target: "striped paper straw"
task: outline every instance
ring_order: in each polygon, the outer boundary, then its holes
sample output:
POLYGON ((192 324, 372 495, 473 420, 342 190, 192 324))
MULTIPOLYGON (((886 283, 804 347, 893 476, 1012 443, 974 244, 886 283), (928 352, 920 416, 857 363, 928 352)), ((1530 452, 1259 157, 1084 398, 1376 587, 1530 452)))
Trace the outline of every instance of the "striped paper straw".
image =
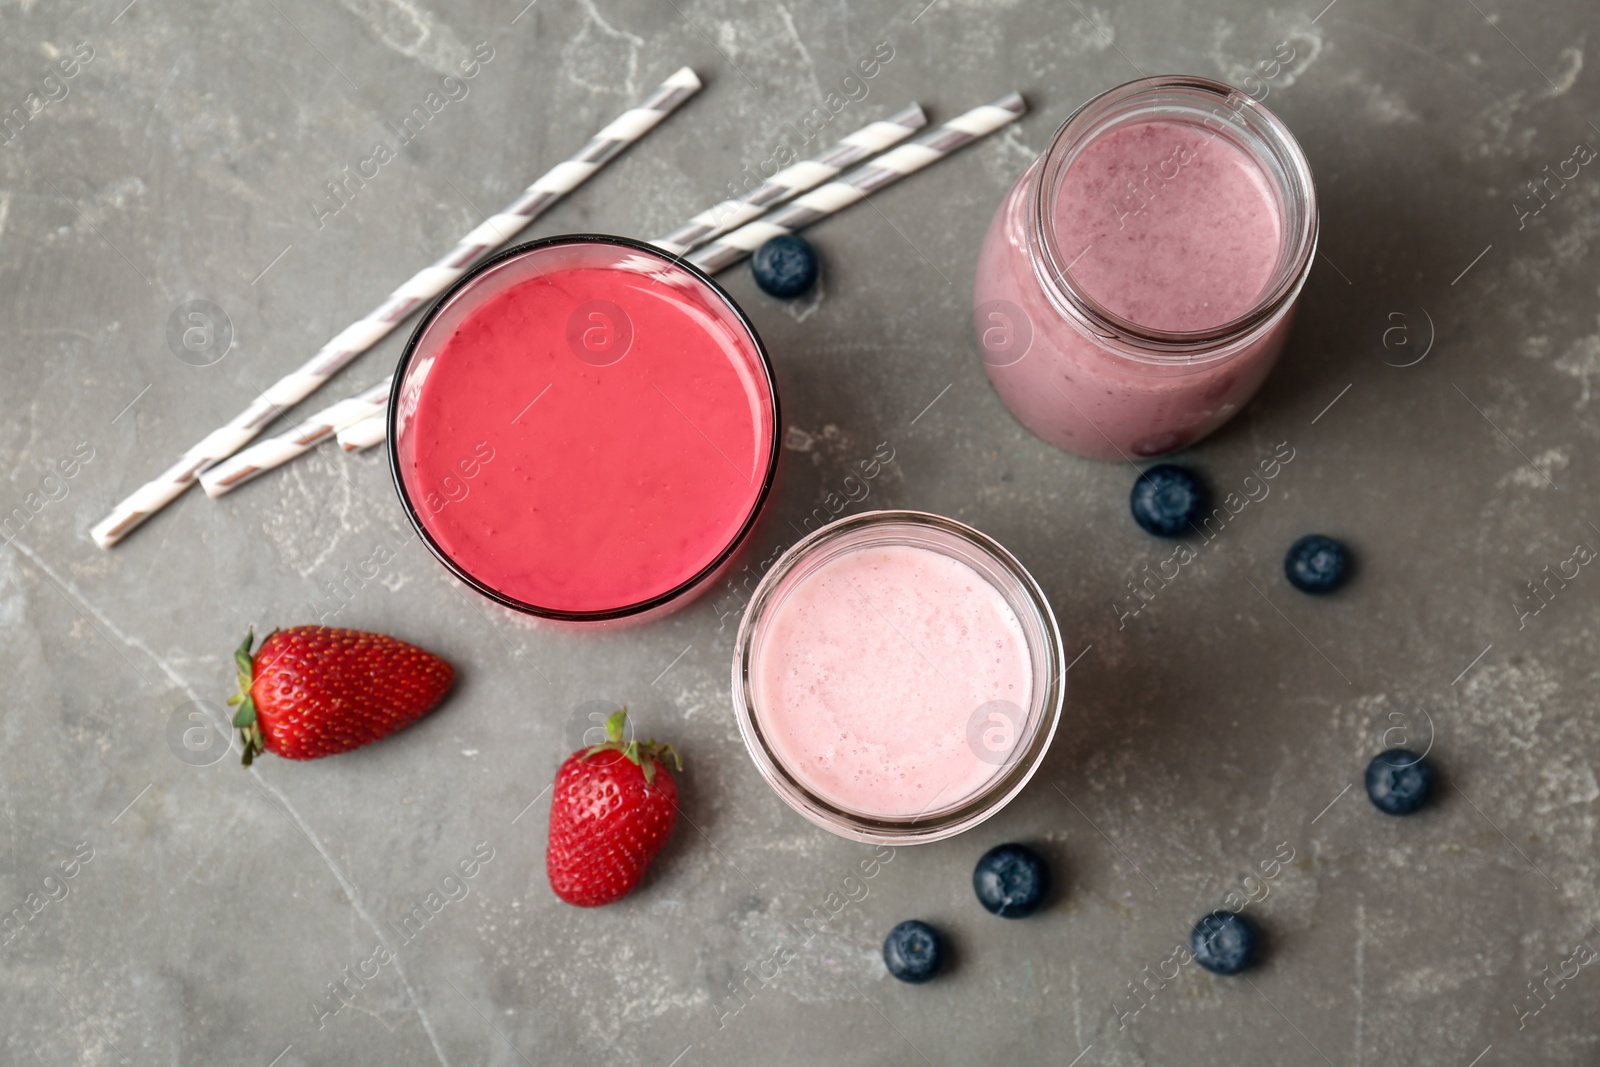
POLYGON ((362 450, 372 447, 384 441, 387 434, 387 419, 385 410, 380 410, 377 414, 366 417, 355 423, 337 431, 337 440, 341 448, 347 452, 362 450))
POLYGON ((501 213, 489 218, 460 241, 451 252, 404 283, 379 308, 341 332, 305 364, 267 389, 241 414, 190 449, 179 462, 136 491, 91 530, 95 543, 109 548, 184 491, 205 469, 237 452, 277 416, 312 393, 343 366, 378 342, 414 310, 431 300, 487 254, 510 239, 556 201, 580 185, 607 162, 651 129, 702 87, 699 78, 686 66, 671 76, 640 106, 629 109, 593 137, 578 154, 552 168, 501 213))
POLYGON ((748 256, 768 240, 791 233, 851 205, 882 188, 1021 117, 1027 107, 1021 95, 1014 92, 991 104, 980 106, 893 149, 841 177, 807 193, 783 207, 705 245, 688 255, 688 261, 713 275, 748 256))
POLYGON ((841 171, 898 143, 927 124, 927 119, 921 107, 914 104, 884 120, 876 121, 852 133, 819 155, 781 169, 755 189, 738 198, 726 200, 699 214, 671 234, 649 242, 675 256, 681 256, 709 240, 756 218, 772 207, 836 177, 841 171))
POLYGON ((338 402, 316 413, 286 432, 258 441, 242 451, 202 472, 199 480, 206 494, 213 498, 221 496, 265 471, 279 466, 307 452, 342 428, 374 415, 381 418, 386 406, 391 383, 386 380, 355 396, 338 402))

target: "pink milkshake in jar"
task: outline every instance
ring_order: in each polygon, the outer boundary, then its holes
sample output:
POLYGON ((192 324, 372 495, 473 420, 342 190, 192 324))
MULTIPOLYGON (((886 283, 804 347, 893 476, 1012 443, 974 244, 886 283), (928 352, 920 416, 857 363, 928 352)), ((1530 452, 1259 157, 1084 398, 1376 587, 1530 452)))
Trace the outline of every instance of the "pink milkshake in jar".
POLYGON ((732 692, 741 734, 758 769, 784 801, 809 820, 837 834, 862 841, 910 844, 939 840, 975 826, 1001 809, 1023 788, 1044 757, 1063 707, 1065 663, 1057 624, 1040 587, 1016 559, 993 539, 954 520, 914 511, 881 511, 852 516, 815 532, 791 547, 765 575, 749 603, 735 641, 732 692))
POLYGON ((1079 455, 1109 459, 1156 456, 1186 447, 1220 427, 1255 394, 1283 348, 1316 248, 1318 221, 1313 180, 1303 152, 1284 124, 1256 101, 1225 84, 1200 77, 1164 76, 1129 82, 1092 99, 1066 120, 1047 149, 1012 187, 991 223, 979 259, 974 290, 974 327, 987 374, 1005 404, 1027 428, 1050 443, 1079 455))

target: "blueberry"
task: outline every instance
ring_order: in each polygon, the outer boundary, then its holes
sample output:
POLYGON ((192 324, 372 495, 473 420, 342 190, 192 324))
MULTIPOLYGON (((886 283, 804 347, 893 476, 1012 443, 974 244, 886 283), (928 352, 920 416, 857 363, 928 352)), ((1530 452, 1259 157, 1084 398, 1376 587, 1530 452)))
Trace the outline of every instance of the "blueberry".
POLYGON ((942 967, 945 953, 942 937, 934 928, 918 920, 908 920, 900 923, 891 930, 883 945, 884 960, 891 975, 904 982, 918 984, 932 979, 942 967))
POLYGON ((1388 814, 1400 816, 1412 814, 1422 807, 1430 795, 1433 778, 1433 768, 1426 759, 1407 749, 1396 748, 1384 751, 1372 759, 1366 770, 1365 785, 1370 799, 1378 809, 1388 814))
POLYGON ((1147 533, 1163 537, 1179 537, 1188 532, 1208 506, 1209 498, 1206 489, 1196 476, 1184 468, 1170 464, 1161 464, 1146 470, 1135 483, 1130 498, 1130 505, 1134 519, 1147 533))
POLYGON ((1321 594, 1333 591, 1345 581, 1349 568, 1349 557, 1346 549, 1340 542, 1319 533, 1301 537, 1289 549, 1284 562, 1286 578, 1296 588, 1309 594, 1321 594))
POLYGON ((785 235, 771 238, 757 249, 751 259, 753 275, 758 286, 769 295, 781 298, 795 297, 809 290, 817 279, 819 267, 817 254, 809 242, 796 235, 785 235))
POLYGON ((1011 843, 993 847, 979 859, 973 874, 973 886, 979 901, 990 913, 1007 918, 1022 918, 1032 914, 1042 906, 1049 892, 1051 884, 1050 871, 1043 858, 1031 849, 1021 844, 1011 843))
POLYGON ((1191 934, 1191 950, 1194 960, 1210 972, 1221 975, 1235 975, 1251 964, 1257 948, 1258 934, 1253 922, 1236 913, 1218 910, 1201 919, 1195 926, 1191 934))

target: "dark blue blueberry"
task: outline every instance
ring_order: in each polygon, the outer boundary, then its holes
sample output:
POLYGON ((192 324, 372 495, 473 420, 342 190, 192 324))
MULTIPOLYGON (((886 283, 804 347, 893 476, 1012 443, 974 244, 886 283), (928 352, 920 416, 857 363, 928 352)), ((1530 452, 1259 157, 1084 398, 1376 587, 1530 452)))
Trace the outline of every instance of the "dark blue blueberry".
POLYGON ((1134 519, 1147 533, 1163 537, 1179 537, 1188 533, 1208 507, 1209 499, 1206 489, 1196 476, 1184 468, 1170 464, 1161 464, 1146 470, 1135 483, 1130 498, 1130 505, 1134 519))
POLYGON ((1365 776, 1365 786, 1370 799, 1379 810, 1392 815, 1407 815, 1415 812, 1424 805, 1430 795, 1433 779, 1433 769, 1426 759, 1407 749, 1396 748, 1387 750, 1374 757, 1368 765, 1365 776))
POLYGON ((818 257, 810 243, 798 235, 785 235, 771 238, 757 249, 751 259, 753 275, 758 286, 769 295, 780 298, 790 298, 800 295, 812 287, 818 276, 818 257))
POLYGON ((1008 918, 1021 918, 1032 914, 1042 906, 1050 890, 1051 878, 1049 869, 1042 857, 1024 845, 1012 843, 993 847, 979 859, 973 874, 973 886, 980 903, 993 914, 1008 918))
POLYGON ((1257 949, 1258 934, 1253 922, 1236 913, 1219 910, 1201 919, 1195 926, 1191 934, 1191 950, 1194 960, 1210 972, 1221 975, 1236 975, 1252 963, 1257 949))
POLYGON ((1295 588, 1310 594, 1328 593, 1340 586, 1346 579, 1349 567, 1349 557, 1345 548, 1340 542, 1319 533, 1302 537, 1291 546, 1285 558, 1285 573, 1288 580, 1295 588))
POLYGON ((935 976, 943 966, 945 953, 942 937, 934 928, 918 920, 909 920, 900 923, 891 930, 884 943, 883 954, 887 968, 892 976, 902 981, 915 984, 926 982, 935 976))

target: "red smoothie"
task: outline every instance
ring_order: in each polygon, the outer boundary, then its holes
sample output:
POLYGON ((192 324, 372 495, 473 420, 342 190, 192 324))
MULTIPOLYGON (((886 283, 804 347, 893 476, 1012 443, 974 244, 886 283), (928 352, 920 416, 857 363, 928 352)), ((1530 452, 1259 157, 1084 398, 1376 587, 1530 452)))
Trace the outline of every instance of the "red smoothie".
POLYGON ((438 555, 480 589, 538 615, 598 619, 632 613, 686 596, 726 559, 754 521, 775 464, 776 402, 769 367, 748 324, 718 288, 658 253, 619 242, 557 239, 493 264, 448 298, 418 332, 396 403, 395 464, 404 495, 438 555))

